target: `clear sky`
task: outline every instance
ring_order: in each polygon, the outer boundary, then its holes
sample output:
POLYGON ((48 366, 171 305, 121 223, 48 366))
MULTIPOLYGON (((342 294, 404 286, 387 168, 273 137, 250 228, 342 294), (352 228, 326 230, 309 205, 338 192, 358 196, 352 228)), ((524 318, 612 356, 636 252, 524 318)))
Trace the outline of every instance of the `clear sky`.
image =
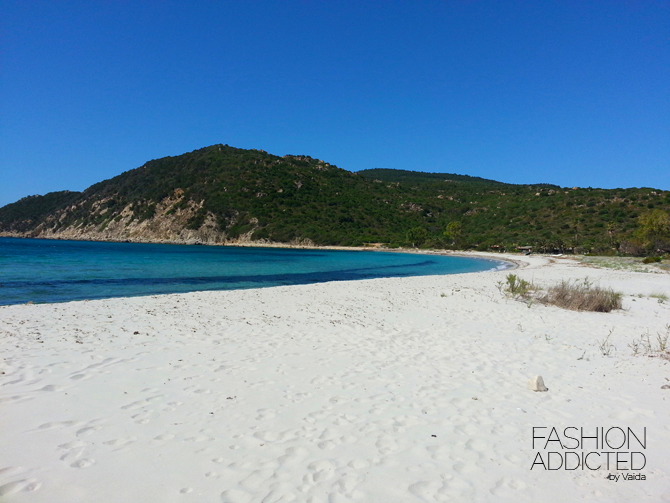
POLYGON ((645 186, 670 190, 670 1, 361 1, 192 1, 102 0, 66 1, 0 0, 0 206, 28 195, 60 190, 80 190, 158 157, 179 154, 216 143, 264 150, 274 154, 307 154, 352 171, 376 167, 465 174, 514 183, 552 183, 564 186, 622 187, 645 186))

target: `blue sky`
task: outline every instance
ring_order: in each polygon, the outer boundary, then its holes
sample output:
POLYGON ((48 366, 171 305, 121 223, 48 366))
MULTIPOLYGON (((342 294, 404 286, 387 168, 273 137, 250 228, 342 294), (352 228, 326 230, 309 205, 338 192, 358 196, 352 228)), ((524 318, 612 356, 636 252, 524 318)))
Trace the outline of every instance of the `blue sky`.
POLYGON ((179 154, 216 143, 265 150, 274 154, 307 154, 352 171, 376 167, 465 174, 514 183, 552 183, 564 186, 622 187, 645 186, 670 190, 670 2, 634 1, 318 1, 62 1, 0 0, 0 206, 27 195, 67 189, 77 190, 141 165, 150 159, 179 154))

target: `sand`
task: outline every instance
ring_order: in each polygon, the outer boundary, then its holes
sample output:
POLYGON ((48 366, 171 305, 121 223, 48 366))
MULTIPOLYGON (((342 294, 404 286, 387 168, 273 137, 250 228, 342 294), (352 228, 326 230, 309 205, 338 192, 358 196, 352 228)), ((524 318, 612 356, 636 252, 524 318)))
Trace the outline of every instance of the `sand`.
POLYGON ((496 286, 510 271, 334 283, 240 291, 210 292, 37 305, 0 307, 0 502, 269 502, 670 501, 670 388, 670 360, 629 347, 645 335, 665 334, 670 320, 670 303, 648 295, 670 292, 670 275, 595 269, 566 258, 513 256, 523 264, 513 273, 539 284, 582 278, 624 292, 624 310, 607 313, 576 312, 504 298, 496 286), (567 427, 647 433, 645 444, 615 449, 583 444, 575 453, 601 452, 641 452, 647 462, 642 470, 629 472, 629 463, 596 469, 550 470, 533 462, 551 451, 562 457, 567 450, 532 439, 554 428, 562 434, 567 427), (548 392, 529 391, 528 379, 541 374, 548 392), (600 346, 611 331, 609 355, 600 346), (629 473, 644 475, 645 480, 624 480, 629 473))

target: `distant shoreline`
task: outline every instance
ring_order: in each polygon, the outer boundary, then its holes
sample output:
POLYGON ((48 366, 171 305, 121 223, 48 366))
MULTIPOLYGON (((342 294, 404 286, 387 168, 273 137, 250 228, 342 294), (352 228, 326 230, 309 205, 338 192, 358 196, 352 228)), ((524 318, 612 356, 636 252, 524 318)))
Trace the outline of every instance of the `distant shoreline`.
POLYGON ((0 238, 32 239, 37 240, 70 241, 105 243, 152 244, 223 247, 295 249, 344 251, 388 252, 395 253, 405 253, 431 255, 451 256, 467 258, 480 258, 509 263, 512 269, 518 268, 522 262, 509 257, 510 253, 503 253, 468 251, 456 251, 441 249, 393 248, 354 246, 348 246, 281 243, 273 242, 248 241, 219 243, 183 242, 164 240, 112 240, 84 239, 53 237, 32 237, 17 235, 12 235, 8 233, 0 233, 0 238))

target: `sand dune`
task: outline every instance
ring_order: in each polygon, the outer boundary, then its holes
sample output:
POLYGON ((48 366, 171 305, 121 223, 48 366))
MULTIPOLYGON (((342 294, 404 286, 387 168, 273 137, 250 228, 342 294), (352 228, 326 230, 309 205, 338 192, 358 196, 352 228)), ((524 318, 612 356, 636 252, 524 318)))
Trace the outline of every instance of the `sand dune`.
POLYGON ((649 333, 652 343, 670 322, 670 304, 648 294, 670 291, 670 275, 591 269, 570 260, 526 256, 516 274, 541 284, 583 277, 625 293, 623 310, 610 313, 574 312, 505 298, 495 286, 509 271, 322 284, 239 291, 197 293, 42 305, 0 307, 0 502, 262 502, 631 501, 670 501, 670 388, 670 360, 633 353, 630 344, 649 333), (546 470, 532 464, 541 447, 533 447, 533 427, 621 428, 647 432, 646 465, 640 472, 611 469, 546 470), (542 375, 549 392, 531 392, 525 385, 533 375, 542 375), (607 475, 643 474, 646 480, 608 480, 607 475), (598 347, 611 331, 609 357, 598 347))

